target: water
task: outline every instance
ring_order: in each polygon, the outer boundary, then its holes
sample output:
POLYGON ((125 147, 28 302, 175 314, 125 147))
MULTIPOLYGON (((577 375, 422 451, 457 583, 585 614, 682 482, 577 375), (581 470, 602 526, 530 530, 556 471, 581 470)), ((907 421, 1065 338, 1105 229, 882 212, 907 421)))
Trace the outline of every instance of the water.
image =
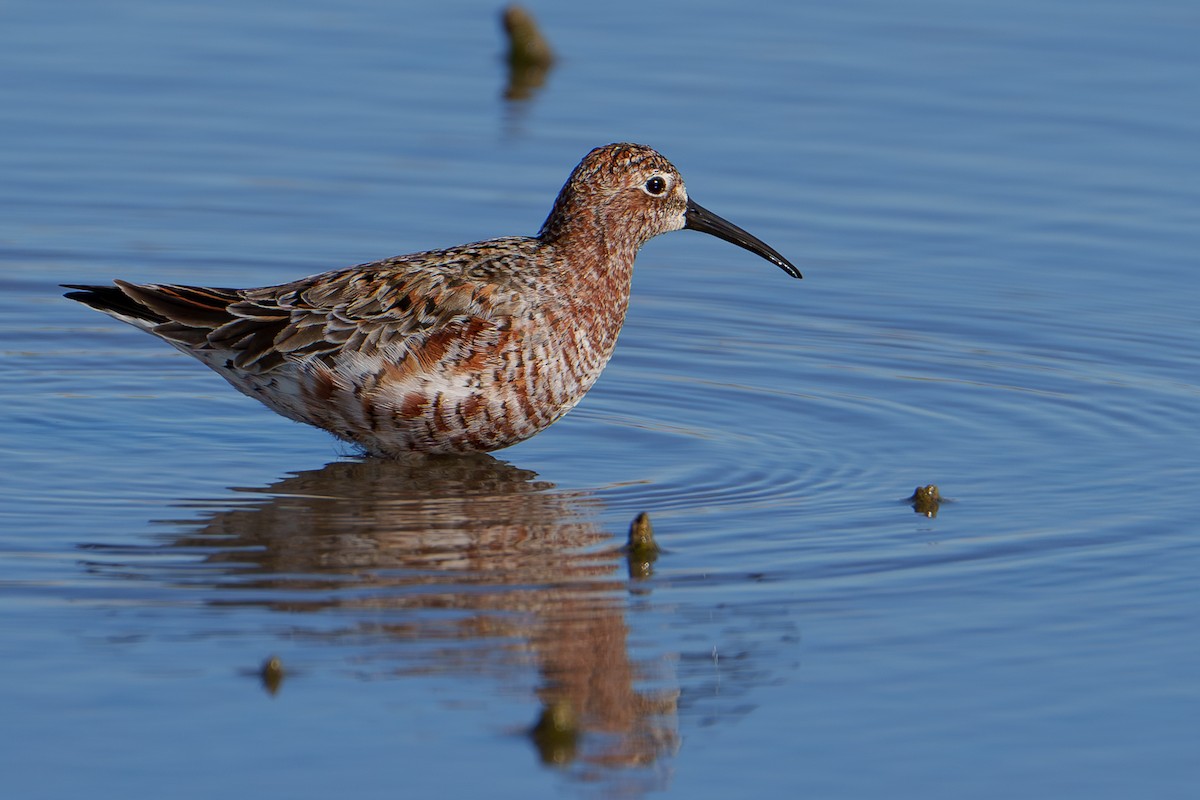
POLYGON ((0 460, 0 793, 6 797, 127 796, 459 796, 804 794, 821 797, 1191 796, 1198 774, 1196 591, 1200 292, 1193 274, 1200 233, 1198 12, 1189 3, 609 4, 603 9, 534 8, 561 59, 530 100, 507 102, 497 6, 460 4, 416 12, 393 3, 122 3, 9 3, 0 14, 0 460), (803 283, 713 238, 679 233, 651 242, 639 259, 633 307, 613 363, 582 405, 548 431, 491 459, 446 462, 426 471, 359 460, 325 435, 278 418, 167 346, 58 297, 57 283, 134 279, 257 286, 396 253, 537 229, 567 172, 590 147, 621 138, 654 144, 679 166, 695 199, 763 238, 802 267, 803 283), (631 518, 649 511, 665 553, 641 572, 619 551, 631 518), (582 715, 575 745, 528 735, 540 712, 566 700, 582 715), (931 519, 903 500, 926 482, 950 498, 931 519), (274 654, 286 670, 272 694, 259 669, 274 654))

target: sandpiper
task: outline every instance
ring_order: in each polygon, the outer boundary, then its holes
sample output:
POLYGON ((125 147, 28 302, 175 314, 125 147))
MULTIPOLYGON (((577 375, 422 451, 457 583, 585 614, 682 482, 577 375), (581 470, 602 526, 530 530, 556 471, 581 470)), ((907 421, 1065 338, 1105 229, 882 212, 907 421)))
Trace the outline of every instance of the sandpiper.
POLYGON ((150 333, 208 365, 237 389, 286 417, 322 428, 376 456, 491 451, 520 442, 553 423, 576 405, 594 383, 611 356, 628 307, 634 258, 642 245, 659 234, 684 228, 706 232, 760 255, 797 279, 801 273, 771 246, 691 201, 676 167, 656 151, 643 145, 616 143, 592 150, 575 168, 536 237, 507 237, 396 257, 324 273, 277 286, 235 289, 115 281, 107 286, 65 285, 67 296, 150 333))

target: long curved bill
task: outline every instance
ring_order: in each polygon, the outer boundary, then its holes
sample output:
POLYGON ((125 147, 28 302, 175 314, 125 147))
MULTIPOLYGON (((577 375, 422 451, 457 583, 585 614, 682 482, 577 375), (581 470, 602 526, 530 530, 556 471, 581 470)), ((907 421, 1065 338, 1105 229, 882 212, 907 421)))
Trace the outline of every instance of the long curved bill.
POLYGON ((754 253, 777 265, 793 278, 802 278, 800 271, 778 252, 754 236, 733 224, 700 206, 689 198, 686 209, 684 228, 710 234, 754 253))

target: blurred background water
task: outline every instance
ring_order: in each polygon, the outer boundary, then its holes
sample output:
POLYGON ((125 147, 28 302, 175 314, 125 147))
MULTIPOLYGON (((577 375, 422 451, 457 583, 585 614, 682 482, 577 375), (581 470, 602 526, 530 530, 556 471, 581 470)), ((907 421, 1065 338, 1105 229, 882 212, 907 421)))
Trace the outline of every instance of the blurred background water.
POLYGON ((1200 9, 1192 2, 628 3, 531 7, 559 57, 542 83, 511 99, 498 5, 296 2, 9 2, 0 7, 0 787, 3 797, 420 796, 676 796, 1191 797, 1200 778, 1197 501, 1200 251, 1200 9), (571 168, 592 147, 617 139, 653 144, 681 169, 696 200, 758 235, 801 266, 804 282, 713 238, 673 233, 643 249, 629 318, 611 366, 579 408, 539 437, 490 457, 416 468, 361 460, 322 433, 279 418, 171 348, 60 297, 57 283, 129 280, 257 286, 390 255, 537 229, 571 168), (618 552, 631 518, 646 511, 666 552, 644 569, 618 552), (542 713, 575 714, 577 737, 530 735, 542 713), (930 517, 903 500, 929 482, 950 498, 930 517), (259 666, 274 653, 284 666, 282 683, 259 666))

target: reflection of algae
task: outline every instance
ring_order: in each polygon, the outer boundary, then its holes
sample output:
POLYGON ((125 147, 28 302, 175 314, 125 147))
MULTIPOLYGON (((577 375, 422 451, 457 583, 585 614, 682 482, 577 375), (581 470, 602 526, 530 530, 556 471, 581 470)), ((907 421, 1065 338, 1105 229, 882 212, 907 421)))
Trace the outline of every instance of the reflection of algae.
POLYGON ((578 718, 570 701, 566 699, 559 699, 546 704, 530 733, 543 763, 561 766, 574 760, 579 736, 579 723, 578 718))
POLYGON ((530 98, 543 84, 554 62, 554 53, 541 33, 532 15, 521 6, 511 5, 503 11, 502 22, 509 44, 507 60, 509 70, 505 98, 509 100, 524 100, 530 98))
POLYGON ((932 483, 927 485, 916 487, 913 495, 906 500, 912 504, 914 512, 930 518, 936 517, 942 500, 938 487, 932 483))
POLYGON ((618 767, 651 765, 678 749, 676 691, 643 693, 634 684, 663 672, 657 662, 635 663, 630 658, 623 601, 622 554, 590 517, 600 503, 586 494, 559 491, 533 474, 487 456, 337 462, 246 493, 262 499, 217 511, 173 545, 202 553, 213 571, 189 572, 186 585, 195 591, 198 580, 209 581, 213 603, 259 605, 296 616, 335 607, 348 624, 333 630, 321 625, 307 635, 359 647, 372 642, 370 665, 386 659, 383 675, 482 673, 517 683, 531 664, 540 674, 539 702, 561 721, 565 707, 576 721, 571 747, 560 733, 536 743, 550 763, 575 763, 592 773, 618 767))
POLYGON ((655 539, 653 528, 649 516, 646 512, 642 512, 632 521, 629 532, 627 545, 623 549, 627 559, 629 576, 634 579, 649 578, 653 571, 653 565, 661 551, 655 539))
POLYGON ((263 686, 267 693, 273 696, 277 694, 285 678, 285 673, 282 661, 278 656, 272 656, 264 661, 259 671, 260 678, 263 686))

